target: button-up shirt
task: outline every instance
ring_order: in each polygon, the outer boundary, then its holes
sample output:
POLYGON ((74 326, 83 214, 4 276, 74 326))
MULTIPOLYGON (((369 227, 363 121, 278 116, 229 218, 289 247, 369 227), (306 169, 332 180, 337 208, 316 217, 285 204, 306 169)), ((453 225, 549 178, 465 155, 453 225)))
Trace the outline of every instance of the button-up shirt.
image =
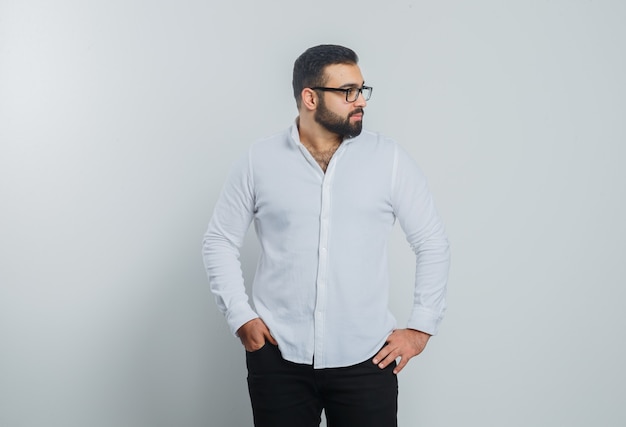
POLYGON ((387 337, 396 327, 395 319, 388 309, 389 278, 387 252, 387 241, 394 223, 398 221, 416 257, 415 287, 412 310, 407 327, 435 335, 445 310, 445 294, 449 261, 449 249, 443 225, 436 211, 424 176, 416 164, 397 143, 376 133, 364 130, 358 137, 344 140, 334 154, 325 173, 299 139, 298 127, 294 124, 286 131, 256 142, 233 167, 216 205, 204 239, 203 254, 212 292, 233 333, 247 321, 260 317, 270 329, 285 359, 297 363, 312 364, 316 368, 351 366, 373 356, 384 344, 387 337), (239 249, 252 220, 260 243, 261 252, 252 286, 252 307, 246 293, 239 258, 239 249))

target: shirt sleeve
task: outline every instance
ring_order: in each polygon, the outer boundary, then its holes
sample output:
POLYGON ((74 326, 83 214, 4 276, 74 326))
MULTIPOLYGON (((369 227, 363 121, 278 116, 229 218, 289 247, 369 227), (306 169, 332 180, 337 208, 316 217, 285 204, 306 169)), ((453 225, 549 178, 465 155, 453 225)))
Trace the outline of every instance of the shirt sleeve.
POLYGON ((250 152, 234 164, 218 199, 206 233, 204 237, 202 254, 211 290, 215 297, 218 308, 224 315, 231 331, 235 335, 239 327, 258 316, 248 302, 240 261, 240 249, 254 214, 254 200, 253 181, 250 160, 250 152))
POLYGON ((392 202, 395 214, 410 246, 416 257, 415 285, 413 306, 407 327, 436 336, 446 309, 446 295, 447 281, 450 259, 449 246, 444 226, 435 208, 432 196, 428 188, 426 178, 417 165, 403 149, 396 144, 396 150, 394 158, 394 173, 392 183, 392 202))

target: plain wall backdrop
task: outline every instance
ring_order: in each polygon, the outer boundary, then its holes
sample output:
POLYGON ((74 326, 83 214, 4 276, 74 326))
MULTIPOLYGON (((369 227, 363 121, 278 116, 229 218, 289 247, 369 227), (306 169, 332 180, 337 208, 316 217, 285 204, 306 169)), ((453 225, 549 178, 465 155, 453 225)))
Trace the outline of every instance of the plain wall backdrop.
MULTIPOLYGON (((345 44, 358 52, 366 82, 374 87, 364 124, 399 141, 425 170, 453 247, 448 312, 440 333, 400 375, 400 425, 432 427, 626 426, 625 276, 626 92, 626 2, 605 0, 295 1, 58 1, 0 0, 0 425, 4 427, 238 427, 251 425, 243 349, 214 306, 200 257, 201 240, 229 166, 255 140, 286 128, 298 114, 290 91, 293 60, 308 47, 323 43, 345 44)), ((400 230, 391 235, 392 309, 402 325, 409 313, 414 261, 400 230)), ((258 248, 251 234, 242 252, 246 278, 252 277, 258 248)))

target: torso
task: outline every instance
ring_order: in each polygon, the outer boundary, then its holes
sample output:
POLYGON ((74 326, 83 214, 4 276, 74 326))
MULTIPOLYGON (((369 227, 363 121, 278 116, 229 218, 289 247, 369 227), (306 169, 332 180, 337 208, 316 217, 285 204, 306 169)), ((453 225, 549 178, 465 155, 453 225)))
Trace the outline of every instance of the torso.
POLYGON ((332 147, 328 150, 320 152, 313 149, 313 147, 307 144, 303 144, 316 161, 323 171, 326 172, 331 159, 334 153, 336 152, 340 145, 340 143, 332 147))

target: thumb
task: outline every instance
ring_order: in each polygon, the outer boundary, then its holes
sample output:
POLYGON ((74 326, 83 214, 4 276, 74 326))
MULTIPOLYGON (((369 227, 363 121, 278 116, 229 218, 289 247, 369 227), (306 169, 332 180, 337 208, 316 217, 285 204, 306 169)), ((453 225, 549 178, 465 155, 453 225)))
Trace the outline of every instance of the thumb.
POLYGON ((270 329, 267 329, 265 335, 265 336, 270 343, 274 345, 278 345, 277 341, 274 338, 271 334, 269 330, 270 329))

